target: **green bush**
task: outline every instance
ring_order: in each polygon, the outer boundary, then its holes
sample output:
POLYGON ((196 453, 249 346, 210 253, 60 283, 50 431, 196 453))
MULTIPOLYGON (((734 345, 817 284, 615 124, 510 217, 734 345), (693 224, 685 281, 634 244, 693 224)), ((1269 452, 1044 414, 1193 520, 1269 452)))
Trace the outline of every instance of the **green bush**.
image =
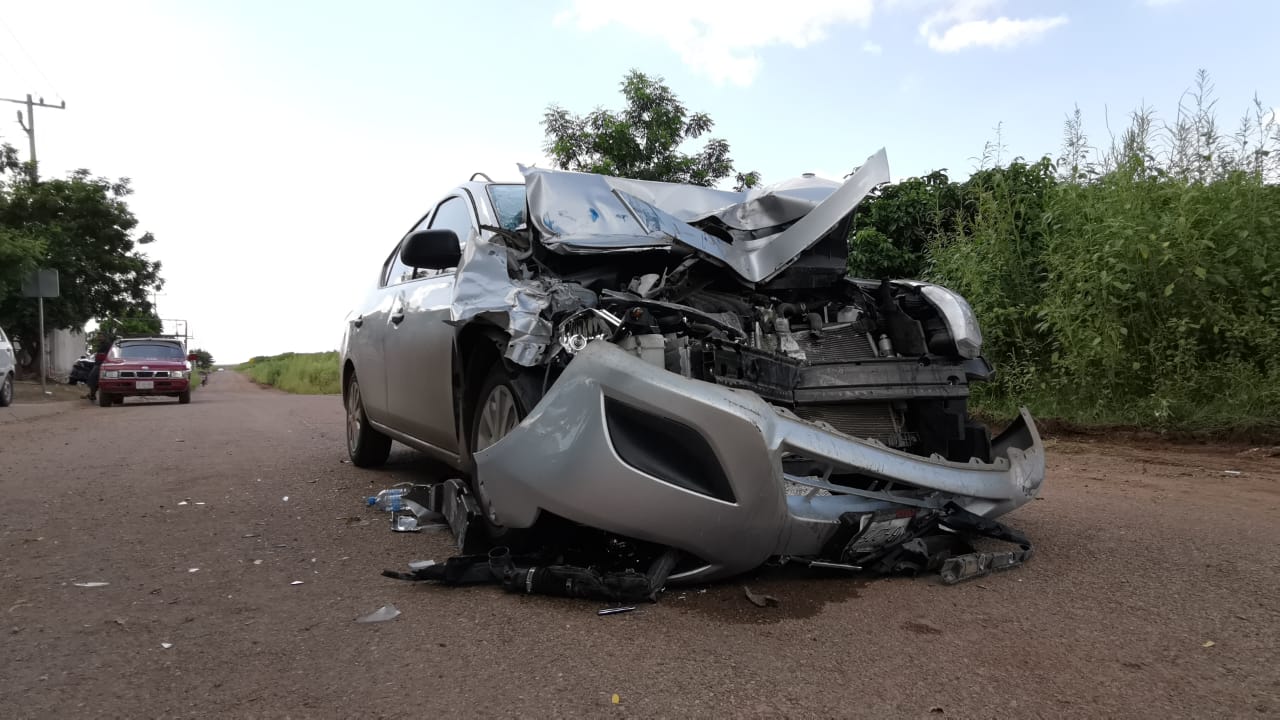
POLYGON ((1273 350, 1280 346, 1280 185, 1280 130, 1258 103, 1230 138, 1217 132, 1207 78, 1201 74, 1189 107, 1181 107, 1175 123, 1162 125, 1147 110, 1133 113, 1131 125, 1100 158, 1087 142, 1078 112, 1068 122, 1063 158, 980 170, 960 187, 964 211, 955 230, 935 233, 927 246, 927 277, 966 294, 983 326, 986 355, 997 365, 997 382, 975 389, 975 407, 995 414, 1028 403, 1037 414, 1088 424, 1122 424, 1163 429, 1270 430, 1280 429, 1280 363, 1273 350))
POLYGON ((257 356, 236 368, 255 382, 272 386, 283 391, 298 394, 336 394, 341 393, 338 355, 336 351, 319 353, 285 353, 275 356, 257 356))

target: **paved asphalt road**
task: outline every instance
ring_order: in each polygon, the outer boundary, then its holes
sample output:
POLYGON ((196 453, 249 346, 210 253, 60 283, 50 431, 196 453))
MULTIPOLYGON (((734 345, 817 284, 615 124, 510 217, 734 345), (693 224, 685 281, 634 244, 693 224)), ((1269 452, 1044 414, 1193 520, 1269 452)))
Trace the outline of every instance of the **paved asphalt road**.
POLYGON ((397 481, 437 479, 439 468, 403 450, 384 471, 362 471, 344 463, 342 409, 337 397, 294 397, 258 388, 231 372, 216 375, 187 407, 168 401, 103 408, 82 404, 55 415, 0 424, 0 718, 91 717, 711 716, 928 717, 1258 717, 1280 714, 1280 460, 1240 449, 1052 441, 1050 474, 1041 499, 1007 518, 1037 541, 1038 556, 1024 568, 950 588, 926 579, 818 580, 772 570, 744 581, 779 598, 780 607, 758 609, 743 598, 742 581, 669 593, 660 603, 629 614, 599 617, 594 603, 507 595, 497 588, 446 589, 383 579, 381 569, 450 554, 447 535, 393 535, 382 518, 361 506, 360 496, 397 481), (355 624, 353 619, 391 602, 404 613, 389 624, 355 624))

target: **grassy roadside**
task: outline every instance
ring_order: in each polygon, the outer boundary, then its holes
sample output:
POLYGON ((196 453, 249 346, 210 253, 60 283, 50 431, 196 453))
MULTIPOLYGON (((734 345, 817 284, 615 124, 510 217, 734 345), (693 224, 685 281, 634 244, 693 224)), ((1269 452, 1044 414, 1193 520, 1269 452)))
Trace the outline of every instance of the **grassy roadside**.
POLYGON ((336 394, 341 393, 337 351, 316 353, 286 353, 274 356, 259 356, 234 368, 257 383, 274 387, 283 391, 298 394, 336 394))

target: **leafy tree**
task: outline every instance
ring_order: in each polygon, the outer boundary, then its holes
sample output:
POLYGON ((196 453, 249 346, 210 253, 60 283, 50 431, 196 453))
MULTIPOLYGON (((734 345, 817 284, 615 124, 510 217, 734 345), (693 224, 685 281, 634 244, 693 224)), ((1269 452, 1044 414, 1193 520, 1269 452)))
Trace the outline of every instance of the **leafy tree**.
MULTIPOLYGON (((13 293, 19 293, 22 276, 36 267, 38 259, 43 255, 44 245, 38 237, 34 237, 26 228, 11 228, 0 224, 0 297, 5 297, 13 293)), ((20 165, 15 150, 10 144, 0 145, 0 169, 18 169, 20 165)), ((4 176, 0 174, 0 197, 4 191, 4 176)))
POLYGON ((161 288, 160 263, 149 259, 135 247, 155 241, 149 233, 134 238, 138 222, 125 201, 132 191, 126 178, 115 181, 93 176, 86 170, 77 170, 64 179, 47 179, 33 184, 22 171, 12 147, 6 145, 0 155, 0 267, 7 270, 0 273, 0 323, 26 347, 34 363, 41 352, 36 303, 22 296, 12 275, 17 275, 6 260, 13 258, 18 268, 40 267, 59 270, 61 297, 45 302, 45 329, 78 328, 91 318, 154 318, 155 313, 148 296, 151 290, 161 288))
POLYGON ((945 170, 936 170, 924 177, 907 179, 897 184, 881 187, 858 208, 850 241, 849 265, 852 274, 869 278, 917 278, 923 275, 928 265, 927 251, 930 246, 956 231, 965 215, 965 186, 950 181, 945 170))
MULTIPOLYGON (((622 79, 621 88, 626 105, 619 113, 599 108, 582 117, 553 104, 547 108, 543 122, 546 138, 545 148, 557 168, 637 179, 711 186, 735 173, 728 143, 724 139, 712 138, 695 154, 682 153, 680 148, 686 141, 699 138, 710 131, 714 124, 708 114, 688 111, 661 77, 651 77, 633 69, 622 79)), ((739 188, 751 187, 759 181, 758 172, 738 173, 736 178, 739 188)))
POLYGON ((735 175, 735 184, 733 190, 736 192, 742 192, 758 185, 761 178, 760 173, 756 171, 749 171, 745 173, 738 171, 735 175))
POLYGON ((119 318, 108 318, 101 321, 97 329, 88 335, 87 339, 90 348, 97 348, 102 341, 109 343, 123 336, 157 335, 163 332, 163 323, 157 315, 151 314, 119 318))
POLYGON ((207 370, 211 368, 214 364, 213 356, 206 350, 198 348, 189 351, 197 356, 196 364, 200 369, 207 370))

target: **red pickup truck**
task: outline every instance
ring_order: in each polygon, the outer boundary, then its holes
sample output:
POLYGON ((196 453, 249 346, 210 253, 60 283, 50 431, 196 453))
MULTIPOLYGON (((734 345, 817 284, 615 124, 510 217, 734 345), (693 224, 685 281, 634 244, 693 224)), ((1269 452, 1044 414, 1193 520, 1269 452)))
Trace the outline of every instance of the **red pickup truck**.
POLYGON ((190 403, 190 384, 191 362, 197 358, 194 354, 187 354, 180 339, 151 337, 120 339, 112 345, 101 365, 97 397, 99 405, 103 407, 122 403, 126 396, 175 396, 180 404, 190 403))

